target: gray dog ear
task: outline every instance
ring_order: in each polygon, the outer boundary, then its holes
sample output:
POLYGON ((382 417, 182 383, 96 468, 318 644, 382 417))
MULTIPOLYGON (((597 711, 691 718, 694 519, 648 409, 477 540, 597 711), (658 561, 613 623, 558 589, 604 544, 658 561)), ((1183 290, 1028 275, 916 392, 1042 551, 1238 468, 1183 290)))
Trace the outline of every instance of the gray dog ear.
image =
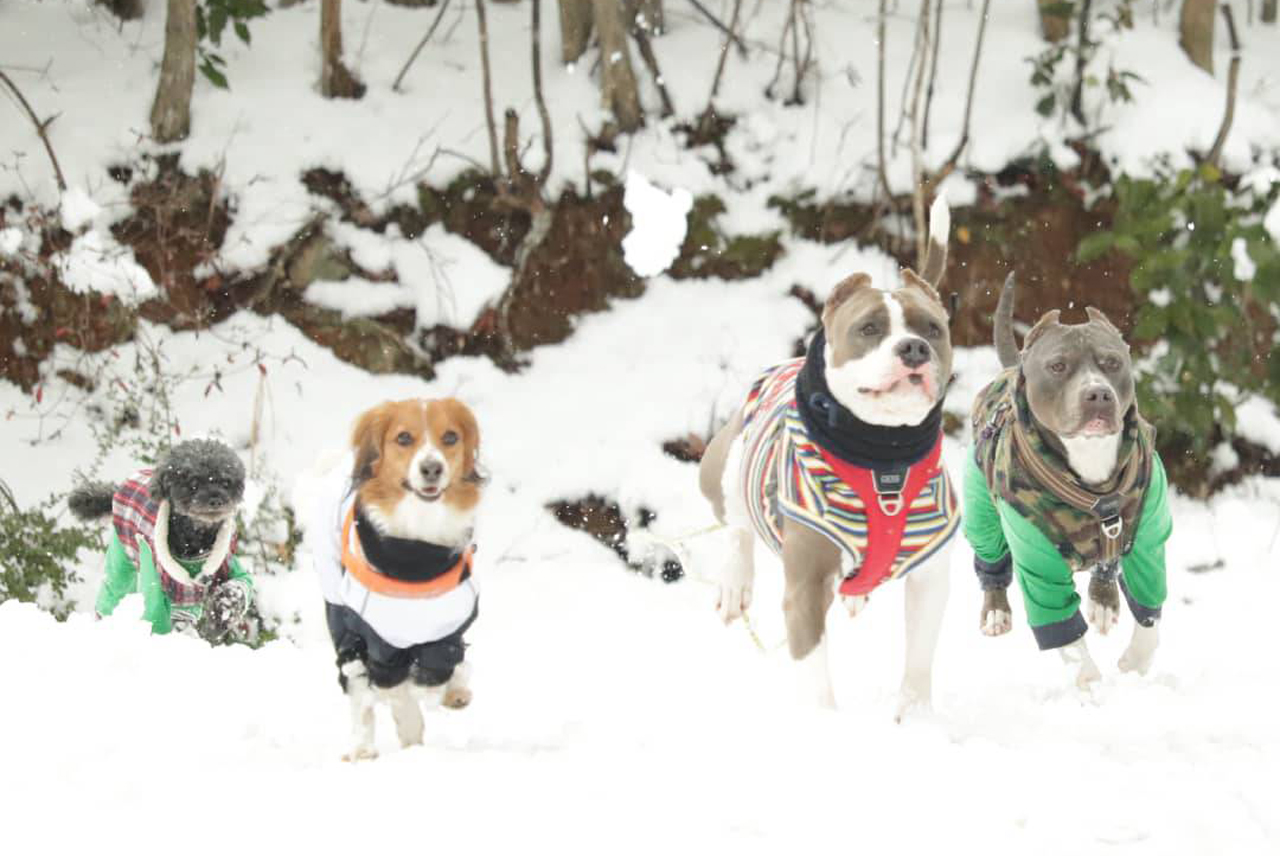
POLYGON ((904 288, 913 288, 922 292, 925 296, 945 309, 940 294, 933 285, 914 271, 905 267, 901 272, 904 288))
POLYGON ((1122 335, 1118 329, 1103 312, 1089 305, 1086 309, 1086 313, 1090 321, 1100 324, 1118 336, 1122 335))
POLYGON ((871 283, 871 277, 864 273, 857 273, 846 278, 838 284, 827 299, 822 312, 822 320, 824 325, 828 323, 830 318, 839 307, 861 288, 870 287, 871 283))
POLYGON ((1027 334, 1024 339, 1023 346, 1023 353, 1027 353, 1036 340, 1051 328, 1059 325, 1060 310, 1054 309, 1045 313, 1027 334))

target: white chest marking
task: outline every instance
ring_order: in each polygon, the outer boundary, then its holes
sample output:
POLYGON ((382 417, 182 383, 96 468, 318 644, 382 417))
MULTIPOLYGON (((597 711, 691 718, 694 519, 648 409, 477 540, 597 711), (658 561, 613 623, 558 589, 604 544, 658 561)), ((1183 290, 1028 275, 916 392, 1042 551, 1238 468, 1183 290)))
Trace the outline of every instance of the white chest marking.
POLYGON ((1097 484, 1107 481, 1112 475, 1116 466, 1121 433, 1117 432, 1109 435, 1090 437, 1060 438, 1066 450, 1069 465, 1086 483, 1097 484))

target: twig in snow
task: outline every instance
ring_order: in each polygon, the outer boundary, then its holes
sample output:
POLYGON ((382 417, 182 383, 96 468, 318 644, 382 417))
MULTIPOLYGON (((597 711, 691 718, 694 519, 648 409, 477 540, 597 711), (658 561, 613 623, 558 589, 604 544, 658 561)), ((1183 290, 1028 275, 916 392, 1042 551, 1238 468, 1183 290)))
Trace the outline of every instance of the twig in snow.
POLYGON ((707 106, 699 120, 700 130, 705 130, 715 115, 714 104, 725 67, 729 46, 735 37, 734 33, 740 15, 742 0, 734 0, 732 18, 727 31, 727 35, 722 47, 707 106))
POLYGON ((1241 48, 1231 7, 1228 3, 1223 3, 1221 8, 1227 24, 1232 52, 1232 56, 1229 69, 1226 106, 1224 116, 1216 137, 1207 157, 1207 162, 1213 165, 1217 165, 1233 122, 1241 57, 1241 48))
POLYGON ((393 83, 392 90, 398 92, 404 77, 421 52, 432 37, 443 18, 449 6, 450 0, 444 0, 436 16, 426 34, 418 44, 404 65, 393 83))
POLYGON ((540 53, 540 0, 532 0, 532 26, 531 45, 534 94, 542 125, 545 154, 545 161, 536 178, 536 184, 539 191, 550 175, 553 161, 553 148, 552 125, 543 92, 540 53))
POLYGON ((1082 106, 1082 98, 1086 60, 1086 49, 1088 45, 1088 30, 1092 4, 1092 0, 1083 0, 1079 25, 1073 93, 1070 108, 1072 114, 1082 127, 1086 124, 1082 106))
POLYGON ((497 132, 494 118, 488 43, 488 33, 485 6, 485 0, 476 0, 482 68, 482 82, 486 122, 490 146, 491 164, 491 173, 495 179, 501 177, 497 132))
POLYGON ((646 29, 640 23, 641 18, 637 16, 631 23, 631 33, 636 42, 641 57, 652 76, 659 93, 663 106, 662 117, 666 118, 674 114, 674 107, 661 72, 646 29))
POLYGON ((912 127, 911 144, 913 183, 912 206, 916 231, 917 259, 917 268, 923 271, 927 252, 927 233, 925 213, 925 189, 922 141, 922 100, 925 77, 925 60, 928 54, 930 38, 930 0, 921 0, 920 23, 917 30, 917 52, 920 58, 919 70, 916 76, 910 111, 912 127))
POLYGON ((932 196, 940 184, 954 171, 959 159, 969 140, 969 129, 977 74, 988 18, 988 14, 991 0, 983 0, 979 26, 969 78, 961 137, 943 165, 930 179, 926 186, 926 195, 932 196))
POLYGON ((14 82, 8 75, 0 70, 0 79, 12 92, 35 128, 48 154, 54 170, 57 185, 60 191, 66 192, 67 186, 55 153, 47 134, 47 128, 60 114, 55 114, 42 122, 37 117, 34 111, 14 82))
POLYGON ((735 33, 732 26, 727 27, 713 14, 697 0, 690 0, 691 5, 705 18, 713 25, 722 32, 734 43, 738 50, 740 57, 746 59, 748 52, 745 43, 735 33))
POLYGON ((934 16, 935 26, 935 31, 923 119, 922 140, 922 146, 927 149, 928 145, 929 123, 937 73, 941 38, 943 0, 937 0, 934 16))

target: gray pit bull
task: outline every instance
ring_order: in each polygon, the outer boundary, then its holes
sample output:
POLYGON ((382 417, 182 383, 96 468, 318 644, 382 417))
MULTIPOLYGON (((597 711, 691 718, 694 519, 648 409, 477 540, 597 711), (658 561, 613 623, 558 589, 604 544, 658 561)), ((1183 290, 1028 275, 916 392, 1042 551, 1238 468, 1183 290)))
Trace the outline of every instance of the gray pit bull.
MULTIPOLYGON (((1106 493, 1117 474, 1126 416, 1135 406, 1135 386, 1129 348, 1118 329, 1099 310, 1088 306, 1086 323, 1062 325, 1058 309, 1046 313, 1027 334, 1020 352, 1013 334, 1014 278, 1011 273, 1002 290, 995 316, 994 343, 1003 367, 1020 367, 1028 408, 1045 443, 1065 460, 1075 478, 1087 488, 1106 493)), ((1118 622, 1121 596, 1115 578, 1094 574, 1089 587, 1086 610, 1089 624, 1105 635, 1118 622)), ((1010 605, 1004 587, 985 590, 981 614, 981 630, 991 637, 1009 632, 1012 626, 1010 605)), ((1132 643, 1121 662, 1122 669, 1146 672, 1158 642, 1155 620, 1138 621, 1132 643)), ((1079 667, 1077 681, 1083 688, 1101 676, 1081 637, 1059 649, 1066 661, 1079 667)), ((1158 572, 1163 580, 1163 552, 1161 547, 1158 572)), ((1135 608, 1135 616, 1142 618, 1140 606, 1135 608)), ((1163 504, 1159 513, 1168 517, 1163 504)))
MULTIPOLYGON (((931 210, 929 248, 923 277, 910 270, 901 271, 899 282, 876 284, 868 273, 854 273, 839 284, 825 303, 821 320, 826 343, 821 372, 831 396, 854 416, 847 424, 865 423, 876 436, 915 431, 923 437, 922 424, 934 433, 927 443, 941 442, 936 422, 951 373, 952 355, 948 314, 935 288, 945 269, 949 211, 940 197, 931 210)), ((857 559, 827 536, 789 517, 781 519, 771 496, 763 504, 773 506, 772 541, 748 509, 751 460, 744 460, 744 415, 741 407, 711 441, 701 463, 700 484, 718 519, 730 529, 731 549, 720 579, 717 611, 726 624, 741 616, 751 603, 754 576, 753 543, 756 535, 780 552, 785 575, 784 609, 790 654, 820 706, 834 707, 825 651, 826 614, 835 597, 837 581, 855 572, 857 559)), ((932 663, 948 589, 949 553, 954 542, 949 533, 933 553, 906 576, 907 638, 906 666, 897 709, 899 719, 911 707, 929 707, 932 663)), ((782 439, 758 440, 746 457, 780 447, 782 439)), ((852 615, 868 601, 866 595, 841 596, 852 615)), ((746 434, 761 430, 758 418, 748 424, 746 434)))

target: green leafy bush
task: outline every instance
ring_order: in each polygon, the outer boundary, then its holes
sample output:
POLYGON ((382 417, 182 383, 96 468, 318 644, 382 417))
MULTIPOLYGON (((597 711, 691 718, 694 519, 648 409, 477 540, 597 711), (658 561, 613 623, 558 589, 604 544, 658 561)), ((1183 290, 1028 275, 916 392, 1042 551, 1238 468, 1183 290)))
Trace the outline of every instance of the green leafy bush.
POLYGON ((197 28, 199 60, 199 70, 215 86, 225 89, 229 88, 227 78, 221 69, 226 65, 221 55, 204 44, 206 40, 215 48, 220 47, 222 36, 229 22, 241 42, 248 45, 252 42, 247 22, 251 19, 265 15, 270 11, 262 0, 202 0, 197 6, 197 28))
POLYGON ((1077 248, 1080 261, 1088 261, 1114 250, 1134 260, 1130 283, 1140 300, 1133 337, 1146 351, 1136 362, 1140 406, 1161 432, 1162 447, 1170 443, 1200 457, 1216 442, 1233 440, 1236 433, 1235 406, 1254 393, 1280 403, 1280 361, 1275 358, 1280 301, 1280 250, 1261 222, 1279 189, 1272 187, 1268 192, 1232 191, 1215 168, 1208 165, 1161 179, 1119 178, 1114 187, 1117 209, 1112 230, 1089 235, 1077 248))
POLYGON ((53 495, 43 503, 25 510, 19 506, 7 486, 0 481, 0 602, 11 599, 27 602, 39 602, 61 618, 71 611, 72 605, 66 598, 66 587, 77 579, 69 566, 76 561, 81 550, 101 551, 104 547, 100 534, 93 528, 82 526, 61 526, 57 518, 51 513, 59 498, 53 495))

